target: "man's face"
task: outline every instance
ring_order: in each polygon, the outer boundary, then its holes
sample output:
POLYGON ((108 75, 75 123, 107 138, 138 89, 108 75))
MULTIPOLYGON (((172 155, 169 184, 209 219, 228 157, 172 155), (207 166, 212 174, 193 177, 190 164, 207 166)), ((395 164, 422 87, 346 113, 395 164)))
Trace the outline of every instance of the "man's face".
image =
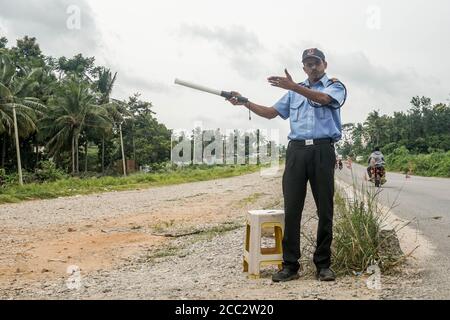
POLYGON ((327 62, 321 60, 321 59, 311 57, 306 59, 303 62, 303 69, 310 79, 318 80, 324 73, 326 68, 327 68, 327 62))

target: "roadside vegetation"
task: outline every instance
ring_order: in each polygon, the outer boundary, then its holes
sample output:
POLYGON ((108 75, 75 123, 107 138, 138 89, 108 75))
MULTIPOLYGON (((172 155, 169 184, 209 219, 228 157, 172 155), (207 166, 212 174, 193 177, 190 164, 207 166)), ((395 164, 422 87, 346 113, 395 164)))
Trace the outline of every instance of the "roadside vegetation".
MULTIPOLYGON (((0 188, 0 203, 20 202, 24 200, 41 199, 45 199, 103 192, 127 190, 146 188, 167 185, 224 178, 255 172, 264 167, 256 165, 217 166, 198 165, 183 167, 169 167, 153 173, 138 173, 125 177, 115 176, 82 178, 76 177, 68 177, 50 182, 37 183, 37 182, 28 183, 22 186, 15 183, 0 188)), ((58 176, 64 173, 58 172, 53 174, 58 176)))
POLYGON ((384 155, 387 165, 387 170, 408 173, 415 175, 442 177, 450 177, 450 104, 438 103, 433 104, 430 98, 416 96, 411 99, 411 108, 405 112, 395 112, 391 115, 382 115, 376 110, 371 112, 363 123, 348 123, 343 125, 343 138, 338 145, 338 151, 346 159, 348 155, 355 161, 359 155, 362 159, 360 164, 367 165, 367 159, 374 147, 378 146, 384 155))
POLYGON ((435 152, 427 154, 411 154, 405 147, 401 147, 386 156, 387 170, 391 171, 395 171, 423 176, 438 177, 450 177, 450 151, 444 152, 435 152))
POLYGON ((334 270, 339 274, 363 274, 370 266, 376 266, 383 272, 393 271, 410 253, 402 253, 397 235, 399 230, 405 226, 390 226, 387 221, 391 210, 378 205, 379 189, 368 185, 365 181, 359 187, 354 180, 350 190, 337 189, 335 196, 335 215, 333 248, 332 252, 333 256, 332 260, 334 270))

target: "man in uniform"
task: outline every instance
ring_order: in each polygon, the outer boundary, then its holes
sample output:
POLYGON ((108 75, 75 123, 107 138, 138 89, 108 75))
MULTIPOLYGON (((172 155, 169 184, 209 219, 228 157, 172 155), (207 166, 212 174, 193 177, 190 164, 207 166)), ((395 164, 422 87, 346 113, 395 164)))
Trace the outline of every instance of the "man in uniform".
POLYGON ((322 281, 335 281, 335 273, 330 269, 333 217, 334 173, 336 157, 334 145, 341 137, 341 128, 340 107, 344 104, 346 97, 346 88, 338 79, 328 78, 325 72, 327 65, 324 53, 315 47, 304 51, 302 55, 303 70, 309 78, 301 83, 295 83, 285 68, 285 77, 272 76, 268 78, 269 84, 289 91, 273 106, 269 107, 256 104, 250 101, 246 103, 241 103, 237 101, 238 92, 232 92, 234 96, 229 101, 235 105, 243 105, 256 114, 267 119, 272 119, 278 116, 284 119, 289 118, 291 131, 288 137, 290 141, 286 154, 286 163, 282 183, 285 211, 285 230, 282 243, 283 251, 283 268, 271 278, 274 282, 287 281, 298 278, 300 251, 300 224, 307 188, 307 182, 309 181, 318 212, 319 220, 317 234, 317 244, 313 259, 317 270, 317 278, 322 281))

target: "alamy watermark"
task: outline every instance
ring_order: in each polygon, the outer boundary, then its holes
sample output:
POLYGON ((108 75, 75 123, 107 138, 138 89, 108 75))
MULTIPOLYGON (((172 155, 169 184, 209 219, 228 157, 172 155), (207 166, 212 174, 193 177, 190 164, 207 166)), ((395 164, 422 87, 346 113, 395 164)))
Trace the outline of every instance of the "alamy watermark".
POLYGON ((380 30, 381 28, 381 9, 380 7, 375 5, 370 5, 366 10, 367 17, 366 24, 367 28, 371 29, 372 30, 380 30))
POLYGON ((381 284, 381 271, 378 265, 372 265, 367 268, 366 272, 370 275, 366 281, 366 284, 369 289, 374 290, 380 290, 382 289, 381 284))
POLYGON ((260 164, 268 167, 261 170, 261 175, 273 175, 278 173, 280 158, 279 129, 254 129, 250 130, 246 129, 226 129, 224 132, 219 129, 203 129, 197 124, 193 130, 179 129, 173 130, 171 138, 171 162, 179 166, 184 166, 192 164, 221 165, 243 165, 247 164, 252 165, 260 164))
POLYGON ((66 10, 66 13, 69 15, 66 21, 66 27, 70 30, 80 30, 81 28, 81 10, 79 6, 75 5, 69 5, 66 10))
POLYGON ((79 266, 73 265, 69 265, 71 266, 68 266, 66 271, 69 275, 68 279, 66 281, 66 285, 68 289, 73 290, 78 290, 81 288, 82 282, 81 271, 79 266))

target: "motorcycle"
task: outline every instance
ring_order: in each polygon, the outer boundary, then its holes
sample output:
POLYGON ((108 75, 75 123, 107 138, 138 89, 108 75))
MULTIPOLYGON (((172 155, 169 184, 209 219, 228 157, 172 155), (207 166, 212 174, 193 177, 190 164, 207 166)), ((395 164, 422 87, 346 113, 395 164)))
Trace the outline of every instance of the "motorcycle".
POLYGON ((335 166, 336 171, 337 169, 342 170, 343 166, 342 160, 340 159, 336 159, 335 166))
POLYGON ((375 184, 375 187, 381 187, 385 182, 386 184, 385 171, 384 167, 380 166, 373 166, 370 168, 371 176, 369 180, 375 184))

